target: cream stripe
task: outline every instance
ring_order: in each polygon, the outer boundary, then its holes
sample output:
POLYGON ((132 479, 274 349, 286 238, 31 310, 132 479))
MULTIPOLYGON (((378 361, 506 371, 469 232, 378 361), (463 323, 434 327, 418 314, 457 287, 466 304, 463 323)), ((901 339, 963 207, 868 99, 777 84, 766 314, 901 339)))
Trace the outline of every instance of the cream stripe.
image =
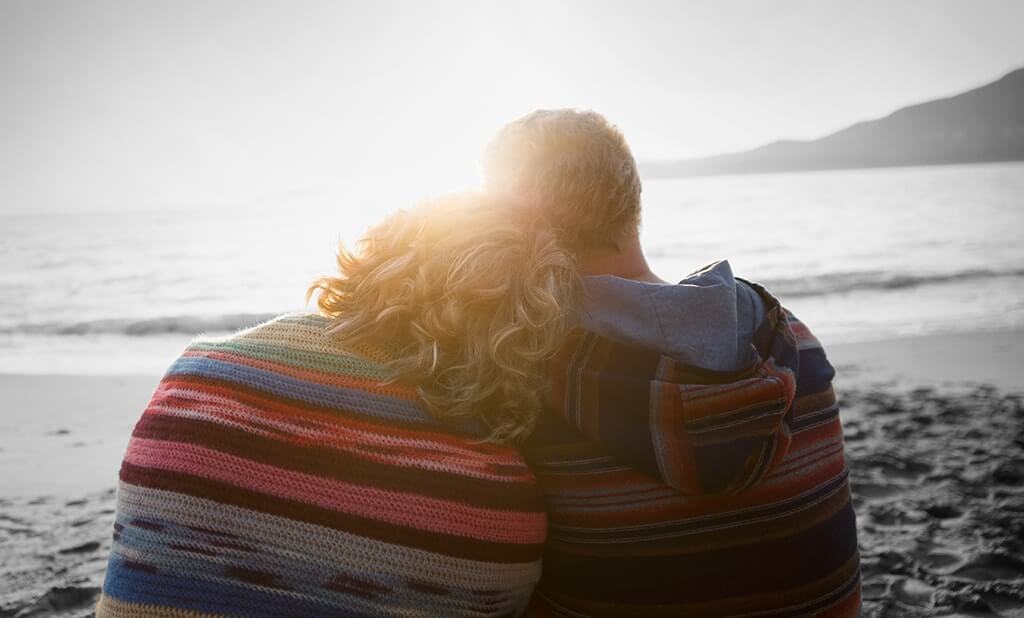
POLYGON ((132 603, 115 598, 102 593, 95 609, 96 618, 219 618, 220 614, 203 613, 187 610, 149 604, 132 603))
POLYGON ((317 525, 259 512, 173 492, 137 486, 122 482, 118 494, 118 511, 128 517, 153 517, 172 521, 184 525, 227 531, 255 542, 263 548, 295 559, 314 560, 325 564, 336 564, 347 570, 363 568, 369 563, 375 564, 380 571, 457 587, 480 588, 507 588, 531 585, 540 578, 540 561, 518 564, 502 564, 456 558, 372 539, 317 525))

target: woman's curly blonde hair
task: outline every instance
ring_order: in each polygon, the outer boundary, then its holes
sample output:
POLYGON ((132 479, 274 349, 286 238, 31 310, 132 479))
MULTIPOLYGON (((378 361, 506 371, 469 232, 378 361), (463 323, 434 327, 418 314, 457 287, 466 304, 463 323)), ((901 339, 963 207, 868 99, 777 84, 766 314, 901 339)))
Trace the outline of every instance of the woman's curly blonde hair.
POLYGON ((519 442, 532 432, 546 393, 546 361, 557 352, 569 330, 580 285, 573 257, 561 246, 553 231, 533 209, 502 197, 480 193, 446 195, 392 215, 365 235, 355 253, 341 246, 336 259, 340 275, 323 277, 313 282, 307 296, 316 294, 319 311, 331 319, 329 334, 344 345, 383 344, 395 352, 387 363, 395 378, 414 384, 431 413, 440 420, 482 420, 494 442, 519 442))

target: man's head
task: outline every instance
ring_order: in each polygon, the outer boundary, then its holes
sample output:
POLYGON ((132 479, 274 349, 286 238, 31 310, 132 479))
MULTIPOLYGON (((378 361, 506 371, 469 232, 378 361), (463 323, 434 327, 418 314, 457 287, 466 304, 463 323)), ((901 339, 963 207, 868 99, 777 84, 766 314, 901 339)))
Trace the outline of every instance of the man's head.
POLYGON ((639 223, 641 183, 634 158, 621 133, 597 112, 563 109, 535 111, 504 126, 487 147, 483 161, 484 180, 488 189, 512 194, 540 206, 551 225, 557 228, 568 243, 578 252, 617 251, 623 241, 635 232, 639 223))

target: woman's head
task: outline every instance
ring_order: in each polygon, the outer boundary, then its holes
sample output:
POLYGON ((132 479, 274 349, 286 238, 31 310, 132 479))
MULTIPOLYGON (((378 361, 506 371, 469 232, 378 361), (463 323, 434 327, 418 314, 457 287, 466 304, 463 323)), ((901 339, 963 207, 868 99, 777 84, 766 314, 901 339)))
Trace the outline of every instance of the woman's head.
POLYGON ((557 351, 569 329, 579 284, 573 259, 560 245, 551 229, 533 209, 482 192, 447 195, 394 214, 366 234, 355 253, 341 247, 337 260, 339 274, 314 281, 309 294, 319 293, 317 302, 321 312, 332 319, 330 334, 344 344, 387 343, 397 352, 389 364, 396 376, 414 383, 433 414, 440 419, 480 419, 490 428, 494 441, 514 441, 529 435, 542 404, 546 385, 545 361, 557 351))

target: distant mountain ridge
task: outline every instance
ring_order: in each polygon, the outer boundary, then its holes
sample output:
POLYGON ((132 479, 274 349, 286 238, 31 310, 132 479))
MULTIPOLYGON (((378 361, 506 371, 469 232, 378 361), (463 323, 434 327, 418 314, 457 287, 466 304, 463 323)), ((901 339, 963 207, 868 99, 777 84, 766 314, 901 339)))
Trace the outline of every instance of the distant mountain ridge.
POLYGON ((1018 69, 987 85, 954 96, 902 108, 883 118, 861 122, 819 139, 805 141, 781 140, 747 151, 687 160, 645 162, 642 166, 645 177, 672 177, 928 165, 1024 160, 1024 69, 1018 69))

